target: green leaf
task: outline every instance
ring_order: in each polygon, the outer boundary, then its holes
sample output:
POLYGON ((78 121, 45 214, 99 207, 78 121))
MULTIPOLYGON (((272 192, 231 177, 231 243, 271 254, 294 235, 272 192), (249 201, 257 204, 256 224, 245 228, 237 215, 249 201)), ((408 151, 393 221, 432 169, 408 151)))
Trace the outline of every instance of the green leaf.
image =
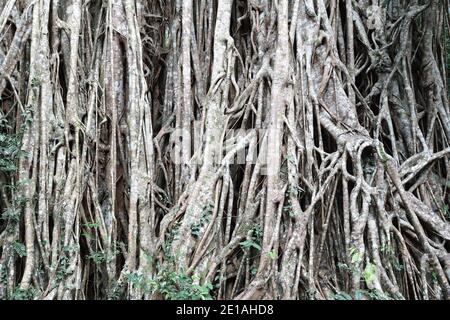
POLYGON ((363 276, 365 281, 367 285, 369 285, 374 281, 376 276, 377 268, 374 264, 370 263, 368 264, 367 264, 363 272, 363 276))
POLYGON ((355 250, 357 249, 353 249, 351 252, 351 262, 352 264, 356 264, 360 262, 362 259, 362 254, 358 251, 355 250))
POLYGON ((347 293, 345 292, 340 292, 336 294, 335 293, 334 298, 336 300, 353 300, 351 296, 347 293))
POLYGON ((12 247, 13 249, 19 257, 24 257, 28 254, 26 254, 26 249, 25 245, 19 242, 16 241, 12 243, 12 247))
POLYGON ((356 290, 355 293, 355 299, 358 300, 362 300, 367 294, 368 293, 363 290, 356 290))
POLYGON ((86 226, 88 228, 92 228, 96 229, 100 227, 100 224, 99 223, 95 223, 89 222, 83 225, 86 226))
POLYGON ((450 219, 450 215, 449 206, 448 204, 444 204, 441 210, 442 210, 443 215, 448 218, 450 219))
POLYGON ((269 252, 268 251, 268 255, 270 259, 275 260, 277 258, 276 254, 273 250, 269 252))
POLYGON ((249 248, 252 247, 260 251, 261 250, 261 246, 255 242, 250 240, 245 240, 247 241, 240 242, 241 247, 245 248, 249 248))

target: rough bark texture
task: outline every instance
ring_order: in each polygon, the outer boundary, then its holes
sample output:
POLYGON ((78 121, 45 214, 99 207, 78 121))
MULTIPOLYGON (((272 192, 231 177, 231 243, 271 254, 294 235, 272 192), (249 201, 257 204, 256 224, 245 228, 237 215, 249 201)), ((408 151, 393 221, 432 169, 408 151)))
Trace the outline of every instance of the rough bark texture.
POLYGON ((450 299, 450 119, 448 80, 450 62, 449 11, 448 0, 290 0, 168 0, 156 1, 134 0, 0 0, 0 299, 450 299))

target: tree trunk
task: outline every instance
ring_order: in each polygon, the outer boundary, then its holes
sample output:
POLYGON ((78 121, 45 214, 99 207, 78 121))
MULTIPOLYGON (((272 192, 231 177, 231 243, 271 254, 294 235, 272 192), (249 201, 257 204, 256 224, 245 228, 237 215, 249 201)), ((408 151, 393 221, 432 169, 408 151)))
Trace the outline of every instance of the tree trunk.
POLYGON ((450 61, 449 11, 447 1, 253 0, 183 1, 101 0, 0 0, 0 299, 450 299, 450 144, 450 118, 448 80, 450 61))

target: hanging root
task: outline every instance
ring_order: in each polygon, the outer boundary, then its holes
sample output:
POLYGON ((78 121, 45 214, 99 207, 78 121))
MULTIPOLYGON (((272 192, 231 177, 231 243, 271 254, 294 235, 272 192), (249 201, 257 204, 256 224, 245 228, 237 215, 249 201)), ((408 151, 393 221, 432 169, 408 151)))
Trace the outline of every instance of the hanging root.
POLYGON ((156 1, 132 0, 88 1, 84 0, 0 1, 0 299, 450 299, 450 183, 450 112, 448 98, 449 14, 446 1, 384 1, 379 5, 368 5, 369 1, 280 0, 156 1))

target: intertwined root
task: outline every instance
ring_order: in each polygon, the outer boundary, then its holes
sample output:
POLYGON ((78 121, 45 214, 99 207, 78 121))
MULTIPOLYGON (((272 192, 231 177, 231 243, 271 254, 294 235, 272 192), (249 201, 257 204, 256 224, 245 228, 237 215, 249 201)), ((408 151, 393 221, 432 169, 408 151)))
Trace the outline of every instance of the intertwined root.
POLYGON ((448 36, 448 13, 442 1, 391 1, 373 6, 367 1, 282 0, 156 1, 130 0, 88 1, 0 1, 0 210, 0 298, 79 299, 104 298, 191 299, 441 299, 450 297, 449 153, 450 119, 445 70, 448 36))

